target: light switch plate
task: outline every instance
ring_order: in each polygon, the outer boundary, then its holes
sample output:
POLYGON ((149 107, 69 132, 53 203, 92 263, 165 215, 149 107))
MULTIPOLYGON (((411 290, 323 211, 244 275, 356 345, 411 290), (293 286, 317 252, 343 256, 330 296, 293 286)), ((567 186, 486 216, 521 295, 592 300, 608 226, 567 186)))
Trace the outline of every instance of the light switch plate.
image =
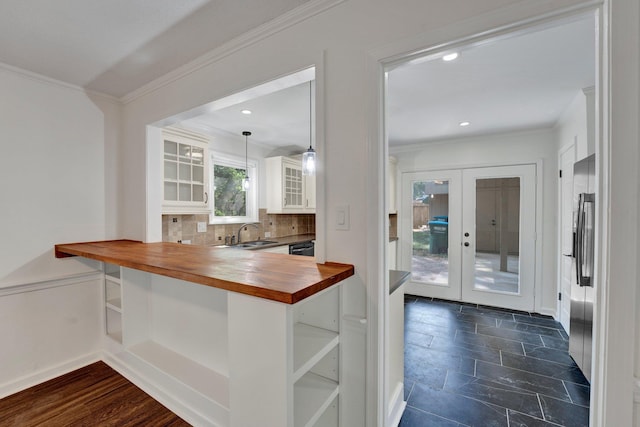
POLYGON ((207 223, 205 222, 198 222, 197 225, 197 232, 204 233, 202 232, 207 232, 207 223))
POLYGON ((335 230, 349 230, 350 226, 350 222, 349 205, 340 205, 336 206, 335 223, 335 230))

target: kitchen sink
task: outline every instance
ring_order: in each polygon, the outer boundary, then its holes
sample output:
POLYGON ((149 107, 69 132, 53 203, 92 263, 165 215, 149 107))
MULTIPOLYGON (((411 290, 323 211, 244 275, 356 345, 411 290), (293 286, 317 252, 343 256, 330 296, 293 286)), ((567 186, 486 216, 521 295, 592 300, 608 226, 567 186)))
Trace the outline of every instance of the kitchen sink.
POLYGON ((254 246, 272 245, 275 243, 279 243, 272 240, 256 240, 252 242, 248 242, 240 243, 241 245, 254 246))
POLYGON ((255 247, 260 246, 269 245, 278 243, 277 241, 261 240, 256 240, 258 241, 253 241, 240 243, 236 245, 236 247, 245 248, 255 247))

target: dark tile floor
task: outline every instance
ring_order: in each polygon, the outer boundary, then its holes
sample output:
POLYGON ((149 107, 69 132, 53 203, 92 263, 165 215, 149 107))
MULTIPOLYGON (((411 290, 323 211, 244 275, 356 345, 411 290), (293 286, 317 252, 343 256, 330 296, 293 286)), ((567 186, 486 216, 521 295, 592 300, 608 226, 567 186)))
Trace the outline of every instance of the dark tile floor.
POLYGON ((400 423, 400 427, 437 426, 505 426, 509 427, 576 426, 588 426, 590 386, 588 382, 568 353, 568 336, 560 324, 550 317, 529 313, 406 295, 405 300, 405 395, 407 407, 400 423))

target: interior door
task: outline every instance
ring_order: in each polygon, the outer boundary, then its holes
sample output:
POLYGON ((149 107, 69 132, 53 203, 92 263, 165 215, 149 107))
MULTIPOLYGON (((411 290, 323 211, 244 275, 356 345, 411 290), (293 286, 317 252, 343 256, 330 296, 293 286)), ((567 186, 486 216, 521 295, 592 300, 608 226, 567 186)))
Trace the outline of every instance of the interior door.
POLYGON ((535 191, 536 165, 517 165, 509 166, 466 169, 462 171, 463 189, 462 212, 462 301, 529 311, 533 311, 534 304, 535 252, 536 229, 535 224, 535 191))
POLYGON ((534 307, 535 240, 535 199, 536 165, 517 165, 512 166, 404 173, 402 183, 401 236, 401 267, 411 272, 411 277, 405 292, 412 294, 531 311, 534 307))

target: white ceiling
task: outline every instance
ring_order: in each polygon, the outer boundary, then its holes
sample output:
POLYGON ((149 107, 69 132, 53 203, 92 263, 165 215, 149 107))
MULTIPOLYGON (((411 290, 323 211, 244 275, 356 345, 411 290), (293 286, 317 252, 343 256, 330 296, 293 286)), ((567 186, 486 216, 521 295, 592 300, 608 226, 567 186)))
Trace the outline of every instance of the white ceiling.
MULTIPOLYGON (((194 0, 2 0, 0 19, 0 62, 113 96, 121 97, 224 43, 311 0, 238 0, 234 1, 194 0)), ((447 63, 435 58, 424 58, 400 65, 389 72, 387 100, 387 127, 391 147, 473 135, 552 126, 580 90, 594 84, 595 68, 595 20, 591 16, 519 35, 460 49, 460 58, 447 63), (459 121, 470 121, 471 125, 465 128, 458 127, 459 121)), ((216 111, 182 124, 218 133, 240 135, 243 130, 253 131, 252 141, 272 147, 294 145, 304 148, 309 145, 308 84, 296 84, 286 89, 216 111), (239 113, 244 107, 254 111, 249 117, 239 113)))
POLYGON ((390 71, 388 76, 387 103, 389 145, 396 146, 477 135, 553 126, 581 90, 595 84, 595 22, 593 17, 586 17, 561 25, 460 49, 458 60, 444 62, 439 54, 434 58, 413 61, 390 71), (458 126, 463 120, 472 123, 466 127, 458 126))
POLYGON ((119 98, 240 35, 289 11, 310 0, 236 0, 232 1, 208 0, 2 0, 0 19, 0 62, 92 90, 114 96, 119 98))
MULTIPOLYGON (((555 25, 481 44, 459 49, 460 57, 454 61, 443 62, 440 55, 421 58, 398 66, 389 72, 387 92, 387 126, 390 147, 399 147, 405 145, 470 136, 553 126, 581 90, 595 84, 595 22, 593 17, 583 17, 555 25), (463 127, 458 126, 461 121, 470 121, 471 125, 463 127)), ((251 141, 272 147, 297 145, 302 150, 309 144, 308 84, 298 85, 182 122, 182 126, 216 135, 240 135, 243 130, 252 130, 251 141), (252 110, 254 114, 247 116, 240 113, 242 109, 252 110)))

